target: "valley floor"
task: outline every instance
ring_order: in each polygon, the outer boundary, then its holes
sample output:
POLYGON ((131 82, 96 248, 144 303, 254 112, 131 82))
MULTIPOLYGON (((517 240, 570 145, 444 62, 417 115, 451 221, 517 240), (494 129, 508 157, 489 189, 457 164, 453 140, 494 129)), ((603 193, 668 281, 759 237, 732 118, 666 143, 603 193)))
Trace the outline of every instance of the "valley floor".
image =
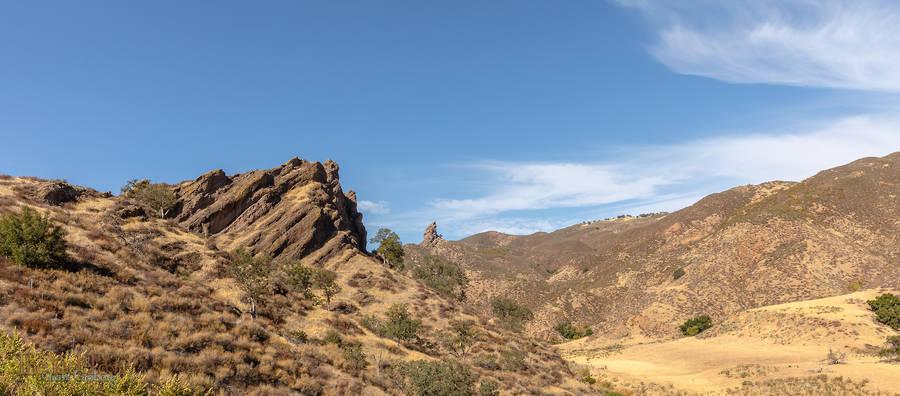
POLYGON ((865 302, 887 290, 869 290, 841 296, 770 306, 743 312, 725 320, 699 336, 663 341, 632 339, 615 341, 587 338, 561 345, 559 350, 568 359, 587 368, 593 377, 612 389, 630 390, 637 394, 783 394, 787 392, 799 394, 892 394, 900 389, 900 364, 885 361, 874 353, 885 341, 887 336, 900 334, 877 322, 865 302), (828 360, 829 351, 847 355, 840 364, 830 364, 828 360))

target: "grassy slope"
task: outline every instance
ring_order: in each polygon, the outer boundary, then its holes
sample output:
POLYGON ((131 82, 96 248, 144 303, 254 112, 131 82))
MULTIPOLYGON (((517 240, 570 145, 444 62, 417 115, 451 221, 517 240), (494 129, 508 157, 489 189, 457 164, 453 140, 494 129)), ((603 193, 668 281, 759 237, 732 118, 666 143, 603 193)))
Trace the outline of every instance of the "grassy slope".
MULTIPOLYGON (((687 337, 664 341, 636 338, 621 340, 590 338, 564 344, 560 347, 565 357, 591 368, 593 374, 620 387, 651 394, 671 394, 676 392, 725 394, 741 387, 745 381, 750 381, 743 391, 749 393, 774 394, 773 384, 808 381, 815 394, 829 394, 826 388, 816 377, 822 373, 832 378, 843 377, 857 384, 868 383, 865 388, 869 392, 900 390, 900 364, 886 362, 872 353, 873 347, 884 344, 886 337, 900 333, 874 320, 874 315, 864 303, 887 290, 866 290, 860 292, 839 296, 763 307, 742 312, 732 316, 696 337, 687 337), (845 364, 829 365, 825 360, 830 349, 847 353, 845 364)), ((830 394, 853 394, 850 390, 837 387, 830 394)))
POLYGON ((0 329, 9 334, 16 332, 42 349, 58 353, 83 353, 89 365, 101 372, 114 373, 133 367, 151 383, 160 383, 175 374, 196 389, 211 387, 223 393, 283 394, 292 390, 312 394, 391 394, 399 391, 375 364, 376 359, 383 367, 394 361, 449 358, 448 353, 436 346, 435 332, 447 326, 450 319, 470 321, 483 336, 473 352, 483 354, 514 350, 525 352, 525 367, 517 370, 485 369, 475 366, 470 357, 465 361, 478 376, 495 379, 503 389, 514 392, 557 394, 580 394, 584 389, 572 375, 566 363, 549 347, 503 330, 467 311, 464 305, 446 299, 412 279, 381 266, 378 262, 350 248, 322 265, 337 272, 342 289, 328 308, 292 292, 273 293, 261 302, 258 319, 252 319, 235 283, 223 274, 228 255, 198 234, 187 232, 168 220, 117 217, 116 211, 129 202, 97 195, 57 207, 38 202, 35 193, 44 180, 0 177, 0 213, 16 211, 24 204, 49 213, 65 229, 74 263, 70 269, 39 271, 0 262, 0 329), (423 321, 422 343, 406 344, 375 336, 357 324, 365 315, 380 314, 393 303, 408 303, 413 316, 423 321), (350 367, 337 345, 317 343, 331 330, 341 333, 345 341, 360 343, 370 365, 359 372, 350 367), (306 331, 312 342, 301 343, 291 334, 298 330, 306 331))

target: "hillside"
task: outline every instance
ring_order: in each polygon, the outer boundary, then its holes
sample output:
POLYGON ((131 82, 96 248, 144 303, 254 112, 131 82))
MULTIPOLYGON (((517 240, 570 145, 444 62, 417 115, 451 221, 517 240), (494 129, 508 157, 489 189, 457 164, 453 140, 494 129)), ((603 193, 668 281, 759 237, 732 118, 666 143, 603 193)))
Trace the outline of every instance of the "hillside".
POLYGON ((467 292, 482 312, 489 311, 488 302, 495 296, 508 296, 532 308, 536 318, 525 328, 530 334, 559 339, 551 328, 566 319, 611 337, 642 336, 667 338, 678 334, 677 326, 687 318, 707 313, 717 322, 732 314, 757 307, 843 294, 851 287, 900 287, 900 153, 895 153, 882 158, 867 158, 824 171, 799 183, 779 181, 738 187, 705 197, 693 205, 670 214, 623 218, 579 224, 549 233, 515 236, 492 232, 479 234, 457 241, 445 241, 427 230, 423 243, 405 246, 413 262, 430 253, 460 262, 472 279, 467 292), (685 273, 676 279, 675 272, 680 269, 685 273))
MULTIPOLYGON (((228 176, 220 170, 168 187, 175 197, 170 210, 157 210, 137 198, 100 192, 59 181, 0 176, 0 214, 17 214, 27 207, 46 214, 64 230, 68 259, 56 268, 41 269, 20 266, 0 257, 0 326, 5 337, 17 335, 40 350, 60 354, 83 354, 85 369, 114 376, 133 368, 151 386, 177 378, 185 385, 197 391, 212 389, 214 394, 321 395, 366 394, 399 394, 417 378, 409 361, 449 361, 456 356, 439 342, 439 331, 463 322, 477 337, 467 354, 460 354, 459 380, 475 389, 488 382, 509 393, 572 395, 588 392, 555 351, 548 346, 494 326, 455 300, 447 299, 415 280, 388 268, 365 253, 366 233, 353 191, 342 192, 335 162, 310 162, 295 158, 276 168, 228 176), (237 282, 231 264, 240 260, 237 249, 272 258, 255 301, 237 282), (403 339, 372 325, 370 318, 387 321, 385 314, 394 304, 406 304, 410 321, 422 321, 419 329, 403 339), (325 295, 325 287, 299 288, 300 273, 324 274, 333 270, 338 288, 333 296, 325 295)), ((0 382, 6 385, 34 381, 37 377, 0 370, 0 382)))
POLYGON ((870 290, 840 296, 769 306, 745 311, 725 318, 720 324, 697 336, 668 341, 657 341, 637 338, 613 341, 600 338, 586 338, 561 345, 564 356, 587 367, 599 380, 645 395, 695 394, 758 395, 779 394, 878 394, 893 395, 900 387, 900 365, 886 361, 872 352, 883 344, 886 336, 900 334, 888 326, 877 322, 865 302, 888 290, 870 290), (827 359, 830 350, 846 356, 837 365, 827 359))

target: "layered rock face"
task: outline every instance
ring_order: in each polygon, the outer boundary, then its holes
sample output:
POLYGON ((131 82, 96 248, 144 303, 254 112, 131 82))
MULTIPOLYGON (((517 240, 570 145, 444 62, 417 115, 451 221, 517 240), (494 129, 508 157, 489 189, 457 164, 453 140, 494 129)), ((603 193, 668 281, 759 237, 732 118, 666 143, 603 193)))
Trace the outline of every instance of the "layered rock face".
POLYGON ((366 232, 362 222, 362 214, 356 210, 356 192, 343 193, 339 181, 337 164, 331 160, 321 163, 294 158, 279 167, 228 176, 221 170, 212 171, 193 180, 178 184, 175 189, 178 200, 173 216, 178 223, 192 231, 209 236, 219 249, 231 251, 240 248, 254 254, 267 253, 275 257, 298 258, 310 257, 314 260, 325 260, 347 249, 365 250, 366 232))

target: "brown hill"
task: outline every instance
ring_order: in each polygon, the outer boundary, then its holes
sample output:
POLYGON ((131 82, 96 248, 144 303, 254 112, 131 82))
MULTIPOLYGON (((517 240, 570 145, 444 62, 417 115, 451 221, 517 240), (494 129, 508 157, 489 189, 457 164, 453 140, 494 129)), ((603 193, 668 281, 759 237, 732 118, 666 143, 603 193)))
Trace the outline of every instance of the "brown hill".
MULTIPOLYGON (((56 181, 0 176, 0 214, 20 212, 26 206, 48 214, 65 231, 69 260, 59 269, 38 269, 15 265, 0 256, 0 327, 7 336, 16 333, 43 350, 59 353, 82 353, 94 371, 119 374, 131 366, 152 385, 177 375, 193 389, 213 389, 216 394, 302 394, 307 395, 398 394, 396 362, 448 360, 454 355, 439 343, 439 332, 458 322, 467 323, 480 337, 460 360, 477 381, 495 381, 501 390, 514 394, 583 394, 588 390, 574 377, 566 362, 546 345, 493 326, 457 301, 445 298, 403 274, 391 270, 364 252, 366 233, 355 207, 355 193, 343 194, 334 162, 317 163, 294 159, 276 168, 228 176, 218 170, 171 187, 176 203, 165 219, 150 216, 146 203, 123 196, 114 196, 56 181), (268 274, 253 318, 246 295, 226 270, 237 249, 273 255, 275 266, 268 274), (362 325, 374 318, 384 320, 386 311, 395 304, 406 304, 412 318, 423 322, 417 335, 405 341, 378 334, 362 325), (305 294, 290 282, 297 260, 310 269, 334 270, 340 290, 327 303, 320 289, 305 294)), ((0 380, 19 381, 0 369, 0 380)))
POLYGON ((553 337, 552 327, 565 319, 593 327, 595 331, 611 336, 642 335, 667 337, 677 334, 677 325, 690 317, 709 313, 716 321, 730 314, 757 307, 847 293, 852 284, 868 287, 900 287, 900 168, 900 152, 881 158, 865 158, 847 165, 824 171, 799 183, 773 182, 738 187, 706 197, 691 206, 671 214, 624 218, 580 224, 549 233, 515 236, 492 232, 479 234, 457 241, 441 241, 437 244, 405 246, 413 262, 428 254, 438 254, 460 262, 473 279, 467 293, 486 312, 490 299, 499 295, 509 296, 533 308, 536 319, 526 327, 529 333, 553 337), (674 272, 680 268, 685 274, 675 279, 674 272))

